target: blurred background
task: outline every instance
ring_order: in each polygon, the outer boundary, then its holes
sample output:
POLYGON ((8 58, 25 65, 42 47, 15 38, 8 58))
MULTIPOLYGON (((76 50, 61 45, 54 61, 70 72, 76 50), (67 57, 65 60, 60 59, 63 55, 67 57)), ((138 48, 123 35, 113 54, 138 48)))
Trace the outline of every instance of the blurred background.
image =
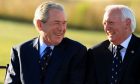
MULTIPOLYGON (((51 0, 57 2, 58 2, 64 5, 66 13, 67 13, 68 21, 68 30, 65 36, 78 41, 85 45, 88 49, 89 48, 93 46, 106 39, 106 37, 103 30, 102 21, 104 10, 105 6, 112 4, 122 4, 127 5, 133 9, 134 10, 137 22, 137 28, 135 34, 140 35, 140 30, 139 26, 140 22, 140 10, 139 12, 140 4, 139 6, 140 1, 138 0, 51 0)), ((7 63, 8 65, 10 58, 10 50, 12 46, 20 43, 27 40, 32 38, 38 35, 38 34, 34 28, 32 21, 34 14, 34 12, 36 8, 41 2, 46 1, 51 1, 49 0, 0 0, 0 48, 0 66, 6 66, 7 63)), ((0 84, 3 84, 5 73, 5 69, 1 69, 0 72, 0 84)))
MULTIPOLYGON (((137 22, 140 22, 140 13, 139 9, 140 7, 139 3, 140 1, 138 0, 51 0, 54 1, 59 2, 63 4, 65 6, 66 12, 68 16, 68 22, 69 27, 71 27, 77 29, 83 29, 98 30, 102 30, 102 24, 101 26, 102 18, 105 6, 111 4, 123 4, 127 5, 132 8, 135 12, 136 14, 137 22)), ((34 12, 37 6, 42 2, 48 0, 33 0, 35 1, 29 0, 0 0, 0 19, 21 20, 20 21, 28 22, 32 23, 32 19, 33 19, 34 12)), ((138 29, 136 30, 140 32, 140 29, 136 28, 138 29)), ((137 26, 138 27, 139 27, 138 23, 137 26)))

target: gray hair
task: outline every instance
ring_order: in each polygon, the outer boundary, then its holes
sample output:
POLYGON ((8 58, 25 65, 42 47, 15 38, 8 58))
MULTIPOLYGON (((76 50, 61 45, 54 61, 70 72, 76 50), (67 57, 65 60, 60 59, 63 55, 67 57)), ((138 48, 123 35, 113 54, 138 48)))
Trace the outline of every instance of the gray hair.
POLYGON ((47 2, 43 2, 41 5, 38 6, 35 12, 33 22, 36 27, 36 20, 38 20, 38 19, 45 23, 49 16, 48 11, 52 9, 57 9, 61 11, 64 11, 64 9, 63 5, 59 4, 60 3, 55 3, 51 1, 47 2))
POLYGON ((104 14, 108 13, 113 9, 117 9, 121 10, 122 16, 123 21, 124 20, 129 18, 131 21, 131 28, 132 32, 134 32, 136 28, 136 23, 135 14, 132 9, 127 6, 123 5, 110 5, 106 7, 105 10, 106 13, 104 14))

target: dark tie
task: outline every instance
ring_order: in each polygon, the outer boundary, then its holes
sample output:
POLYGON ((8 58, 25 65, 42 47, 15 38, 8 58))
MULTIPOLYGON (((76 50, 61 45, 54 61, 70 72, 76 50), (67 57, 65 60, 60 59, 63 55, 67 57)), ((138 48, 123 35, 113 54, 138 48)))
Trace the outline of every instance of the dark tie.
POLYGON ((41 59, 41 81, 43 84, 45 77, 45 76, 47 69, 48 64, 50 60, 51 55, 50 57, 50 55, 52 51, 53 50, 49 47, 46 47, 45 51, 44 49, 44 54, 41 59))
POLYGON ((119 76, 121 69, 122 59, 120 51, 123 47, 121 45, 117 45, 116 53, 115 54, 113 58, 112 66, 111 73, 111 77, 110 84, 120 84, 118 82, 119 76))

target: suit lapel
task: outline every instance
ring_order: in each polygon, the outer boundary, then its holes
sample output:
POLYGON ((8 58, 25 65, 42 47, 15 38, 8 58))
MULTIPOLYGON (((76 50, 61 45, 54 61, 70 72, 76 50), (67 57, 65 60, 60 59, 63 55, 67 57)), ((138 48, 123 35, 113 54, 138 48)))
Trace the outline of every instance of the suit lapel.
POLYGON ((39 59, 38 44, 38 38, 35 39, 33 39, 30 43, 29 41, 30 45, 29 43, 25 50, 24 57, 27 57, 24 59, 26 59, 25 63, 26 63, 25 67, 26 65, 26 70, 28 70, 28 72, 26 74, 28 73, 28 77, 32 79, 32 81, 33 79, 35 83, 40 83, 40 80, 37 79, 40 79, 40 70, 39 59))
POLYGON ((40 59, 39 50, 39 42, 38 44, 39 38, 36 38, 33 42, 33 50, 32 48, 33 52, 32 50, 33 53, 32 53, 34 57, 38 58, 39 59, 40 59))
MULTIPOLYGON (((108 60, 109 58, 108 67, 108 71, 107 76, 108 74, 107 78, 109 78, 106 80, 110 80, 110 78, 112 74, 109 72, 113 72, 111 71, 112 69, 112 65, 113 55, 114 57, 113 52, 113 45, 110 41, 110 43, 108 47, 108 60)), ((107 81, 107 84, 108 84, 109 81, 107 81)))
MULTIPOLYGON (((113 55, 113 44, 111 42, 108 48, 108 51, 107 52, 109 61, 107 65, 109 65, 108 68, 109 66, 109 71, 108 72, 111 72, 112 65, 113 55)), ((109 73, 109 77, 111 74, 109 73)))
MULTIPOLYGON (((135 52, 137 48, 137 43, 136 38, 133 34, 132 37, 129 43, 128 47, 126 51, 125 57, 123 61, 122 67, 122 71, 120 75, 121 75, 120 78, 121 80, 121 78, 126 71, 128 66, 129 66, 133 59, 134 55, 135 52)), ((139 44, 139 43, 138 42, 138 44, 139 44)))
POLYGON ((102 49, 101 48, 102 52, 101 54, 99 50, 99 52, 97 56, 96 57, 97 70, 96 70, 99 77, 98 80, 99 78, 100 84, 107 84, 108 82, 108 81, 110 74, 111 67, 113 54, 112 53, 112 45, 108 40, 105 42, 104 43, 101 47, 102 49), (107 73, 104 73, 105 72, 107 73))
POLYGON ((29 42, 31 43, 27 45, 30 45, 25 48, 25 51, 24 56, 25 54, 24 58, 25 56, 27 60, 25 61, 27 62, 29 67, 31 66, 31 68, 33 64, 34 66, 34 63, 38 63, 39 58, 38 45, 36 42, 38 40, 37 39, 33 40, 32 42, 29 42))
POLYGON ((108 47, 109 50, 112 54, 113 52, 113 44, 111 42, 108 47))
POLYGON ((39 46, 38 42, 39 38, 37 38, 33 41, 33 45, 31 51, 32 49, 31 54, 33 63, 32 61, 33 65, 32 66, 32 72, 34 72, 34 76, 33 74, 32 79, 33 77, 36 82, 37 84, 37 82, 41 83, 41 81, 37 79, 40 79, 40 66, 39 62, 40 58, 39 51, 39 46))
POLYGON ((65 56, 66 56, 66 53, 64 51, 65 45, 62 43, 57 46, 55 46, 53 51, 52 52, 52 56, 50 62, 48 66, 47 71, 46 83, 48 83, 53 80, 54 77, 56 73, 62 64, 65 56))

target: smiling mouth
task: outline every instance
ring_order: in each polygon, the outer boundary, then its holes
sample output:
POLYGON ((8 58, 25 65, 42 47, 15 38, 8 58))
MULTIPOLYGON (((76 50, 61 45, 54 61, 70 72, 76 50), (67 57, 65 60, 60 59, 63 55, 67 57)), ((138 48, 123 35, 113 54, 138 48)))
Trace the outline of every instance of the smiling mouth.
POLYGON ((107 35, 110 36, 111 36, 115 33, 107 31, 107 35))
POLYGON ((63 35, 63 33, 59 33, 55 35, 58 37, 62 37, 63 35))

